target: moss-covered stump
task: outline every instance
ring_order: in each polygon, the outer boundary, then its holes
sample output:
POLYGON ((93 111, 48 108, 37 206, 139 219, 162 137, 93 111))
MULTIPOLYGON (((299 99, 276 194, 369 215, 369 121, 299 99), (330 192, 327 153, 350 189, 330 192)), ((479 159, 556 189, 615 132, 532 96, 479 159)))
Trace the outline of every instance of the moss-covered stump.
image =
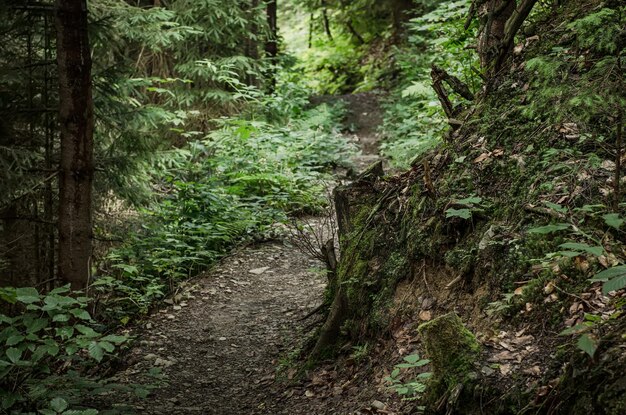
POLYGON ((480 352, 480 345, 473 334, 467 329, 456 313, 449 313, 421 325, 418 329, 432 366, 433 376, 428 399, 434 408, 449 407, 456 404, 466 383, 475 378, 474 368, 480 352))

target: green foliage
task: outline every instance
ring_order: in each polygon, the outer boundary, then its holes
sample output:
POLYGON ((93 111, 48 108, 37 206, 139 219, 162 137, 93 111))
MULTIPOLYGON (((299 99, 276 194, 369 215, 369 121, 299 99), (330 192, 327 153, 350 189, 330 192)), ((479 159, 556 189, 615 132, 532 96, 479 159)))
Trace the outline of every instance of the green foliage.
MULTIPOLYGON (((190 142, 185 148, 170 153, 169 163, 155 179, 163 196, 159 202, 144 210, 141 219, 142 229, 130 236, 126 243, 109 254, 102 274, 93 282, 93 287, 102 297, 108 317, 125 324, 134 312, 146 313, 154 301, 163 297, 182 280, 208 267, 237 243, 268 231, 271 224, 285 220, 288 213, 314 212, 326 203, 325 182, 332 179, 327 173, 331 168, 346 164, 353 149, 337 131, 338 123, 342 115, 342 109, 324 105, 301 113, 299 118, 291 119, 283 126, 237 118, 220 120, 221 127, 211 132, 202 140, 190 142)), ((297 112, 288 103, 286 108, 275 112, 284 114, 297 112)))
POLYGON ((432 372, 421 372, 415 377, 407 381, 403 380, 411 370, 425 366, 431 362, 426 359, 421 359, 418 354, 411 354, 403 358, 404 363, 396 364, 391 374, 384 379, 390 383, 390 388, 405 400, 415 400, 421 398, 426 390, 427 385, 425 381, 432 377, 432 372), (405 372, 403 376, 402 372, 405 372))
POLYGON ((464 207, 460 209, 450 208, 446 209, 446 218, 459 218, 467 220, 472 218, 473 213, 481 212, 484 210, 483 199, 479 197, 474 196, 454 201, 450 204, 464 207))
POLYGON ((596 315, 589 314, 585 314, 585 321, 582 323, 564 330, 559 333, 560 336, 579 335, 576 342, 576 345, 578 349, 588 354, 592 358, 593 358, 598 346, 598 342, 590 332, 592 330, 598 325, 602 323, 602 318, 596 315))
POLYGON ((333 94, 350 92, 355 89, 358 83, 362 78, 359 71, 361 66, 360 62, 364 55, 363 49, 355 46, 347 36, 340 36, 331 41, 324 39, 316 40, 313 48, 307 49, 301 58, 300 66, 304 76, 304 82, 311 89, 321 94, 333 94))
POLYGON ((603 8, 582 18, 576 20, 568 24, 567 27, 575 32, 579 46, 583 48, 588 48, 609 54, 613 54, 618 50, 620 38, 624 32, 624 27, 620 20, 626 8, 623 7, 619 9, 603 8))
MULTIPOLYGON (((383 129, 385 141, 381 147, 383 154, 388 157, 395 166, 406 167, 418 156, 437 144, 447 128, 446 118, 431 84, 430 70, 433 64, 445 68, 449 73, 458 77, 476 91, 480 84, 479 79, 474 70, 477 66, 477 57, 468 47, 474 40, 475 28, 466 31, 463 27, 471 1, 461 0, 460 1, 442 2, 435 8, 421 16, 412 19, 408 25, 410 34, 407 46, 398 49, 395 53, 396 64, 400 73, 400 82, 391 95, 387 105, 383 129)), ((464 100, 452 94, 455 99, 464 100)))
MULTIPOLYGON (((582 256, 600 257, 609 255, 605 246, 606 242, 601 243, 599 238, 593 235, 599 231, 595 228, 599 222, 613 229, 613 232, 619 233, 624 220, 619 213, 602 213, 607 208, 603 205, 586 205, 571 212, 559 205, 551 203, 547 206, 563 215, 567 214, 572 223, 560 223, 542 226, 529 229, 527 233, 541 236, 567 231, 571 237, 583 238, 593 243, 574 241, 565 242, 558 245, 559 250, 547 253, 545 257, 548 260, 561 257, 572 258, 582 256), (587 228, 583 227, 585 220, 592 220, 590 224, 595 226, 587 228)), ((626 288, 626 265, 616 265, 597 273, 590 281, 595 282, 603 282, 603 290, 604 294, 626 288)), ((619 262, 623 264, 624 260, 616 257, 619 262)), ((609 252, 616 251, 609 248, 609 252)))
POLYGON ((7 413, 38 410, 43 414, 56 413, 73 413, 93 414, 94 410, 81 410, 81 402, 87 395, 105 393, 112 390, 123 390, 144 396, 152 386, 132 385, 125 387, 86 375, 87 370, 112 358, 129 341, 128 337, 111 334, 106 335, 101 332, 101 326, 95 323, 87 309, 89 300, 78 293, 69 296, 69 285, 52 290, 43 296, 34 288, 2 288, 0 297, 23 311, 14 317, 0 313, 0 341, 2 353, 0 357, 0 408, 7 413), (79 412, 69 410, 70 406, 79 412))
POLYGON ((600 9, 566 25, 569 36, 563 35, 562 39, 574 39, 570 42, 563 42, 547 53, 535 57, 527 62, 526 69, 534 75, 531 92, 532 102, 526 111, 531 117, 548 118, 556 122, 570 119, 574 117, 582 123, 588 122, 598 117, 604 122, 611 121, 606 117, 615 117, 617 109, 626 105, 626 99, 623 86, 623 48, 620 44, 626 25, 626 7, 600 9))
POLYGON ((606 294, 612 291, 616 291, 626 287, 626 265, 619 265, 605 270, 598 273, 589 281, 595 282, 599 281, 604 282, 603 287, 603 293, 606 294))

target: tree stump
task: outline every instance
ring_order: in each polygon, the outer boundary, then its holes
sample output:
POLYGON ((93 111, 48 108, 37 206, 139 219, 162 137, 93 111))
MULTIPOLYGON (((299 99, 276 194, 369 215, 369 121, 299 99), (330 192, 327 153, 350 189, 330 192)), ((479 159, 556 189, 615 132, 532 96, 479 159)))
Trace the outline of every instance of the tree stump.
POLYGON ((480 345, 473 334, 466 328, 457 313, 449 313, 419 326, 418 330, 422 337, 423 344, 425 345, 427 354, 431 362, 433 373, 432 396, 439 401, 438 410, 445 404, 449 409, 456 404, 465 383, 473 378, 475 363, 479 357, 480 345))

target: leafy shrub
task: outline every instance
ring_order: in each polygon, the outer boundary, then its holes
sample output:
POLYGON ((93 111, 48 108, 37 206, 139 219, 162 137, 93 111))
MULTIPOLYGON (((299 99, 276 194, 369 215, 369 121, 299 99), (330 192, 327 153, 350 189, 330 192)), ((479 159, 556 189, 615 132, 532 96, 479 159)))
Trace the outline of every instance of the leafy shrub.
POLYGON ((431 84, 430 72, 432 63, 444 68, 450 73, 458 77, 475 91, 481 85, 475 71, 477 64, 476 54, 467 48, 474 39, 474 30, 464 30, 464 22, 471 1, 466 0, 444 2, 425 15, 412 19, 407 27, 410 33, 408 45, 397 50, 395 57, 400 74, 401 81, 390 96, 386 106, 383 128, 385 141, 381 146, 382 153, 390 159, 393 165, 406 168, 413 159, 438 143, 443 131, 448 128, 445 116, 431 84))
MULTIPOLYGON (((133 391, 140 396, 146 396, 151 388, 138 385, 124 387, 87 375, 89 369, 111 359, 119 349, 127 344, 129 339, 124 336, 103 334, 88 312, 88 299, 79 295, 69 296, 69 285, 52 290, 47 295, 40 295, 35 288, 0 288, 0 300, 24 311, 14 317, 0 314, 0 402, 0 408, 8 413, 39 410, 43 414, 62 413, 71 406, 80 409, 84 396, 115 390, 133 391)), ((92 414, 97 412, 85 411, 76 413, 92 414)))
MULTIPOLYGON (((263 233, 275 222, 285 220, 288 213, 296 214, 315 211, 325 205, 325 182, 332 179, 328 170, 346 163, 353 149, 337 130, 343 109, 324 105, 301 112, 301 116, 278 126, 262 121, 253 121, 240 118, 227 118, 220 121, 221 126, 202 140, 192 142, 185 148, 171 153, 169 163, 161 173, 154 173, 161 197, 159 202, 144 210, 141 216, 141 229, 129 236, 125 244, 110 253, 92 287, 99 293, 102 312, 109 318, 125 324, 135 312, 145 313, 155 301, 166 296, 180 281, 205 269, 239 242, 263 233)), ((277 113, 297 113, 292 106, 276 103, 277 113)))
POLYGON ((427 365, 431 362, 427 359, 421 359, 418 354, 411 354, 403 358, 404 362, 399 364, 395 365, 394 369, 390 375, 385 380, 390 383, 390 388, 394 390, 397 394, 401 396, 406 400, 412 400, 419 399, 426 390, 426 380, 433 376, 431 372, 423 372, 407 381, 401 380, 402 371, 408 371, 412 369, 419 368, 427 365))

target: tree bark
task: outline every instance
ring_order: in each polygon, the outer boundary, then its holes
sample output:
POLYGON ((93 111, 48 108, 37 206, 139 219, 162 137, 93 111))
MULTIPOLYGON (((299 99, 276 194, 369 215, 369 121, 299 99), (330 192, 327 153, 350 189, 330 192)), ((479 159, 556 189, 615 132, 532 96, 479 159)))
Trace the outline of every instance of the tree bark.
MULTIPOLYGON (((266 56, 270 59, 270 64, 273 66, 278 55, 278 41, 277 18, 277 0, 269 0, 266 5, 267 22, 269 33, 269 37, 265 45, 266 56)), ((268 76, 268 92, 273 93, 276 87, 276 80, 274 70, 271 67, 268 76)))
MULTIPOLYGON (((249 36, 246 40, 246 48, 245 52, 247 57, 257 62, 259 58, 258 35, 258 27, 256 23, 254 14, 258 12, 259 0, 252 0, 249 4, 249 9, 247 10, 248 18, 250 21, 249 36)), ((250 85, 258 86, 259 82, 256 76, 252 74, 247 74, 247 84, 250 85)))
POLYGON ((332 33, 330 28, 330 24, 325 0, 321 0, 322 11, 323 23, 325 32, 327 36, 330 41, 333 41, 333 38, 332 33))
POLYGON ((93 148, 93 136, 94 124, 91 75, 91 58, 88 37, 86 0, 56 0, 57 56, 59 79, 59 117, 61 150, 59 176, 59 217, 58 276, 62 281, 70 283, 73 290, 85 288, 88 284, 90 261, 92 250, 92 187, 94 171, 93 148))
POLYGON ((393 35, 396 41, 400 39, 404 31, 404 23, 410 18, 409 13, 415 6, 411 0, 392 0, 392 13, 393 35))
POLYGON ((355 29, 352 23, 352 19, 349 19, 346 24, 346 26, 352 35, 358 40, 359 44, 360 45, 366 44, 365 43, 365 41, 361 34, 355 29))
POLYGON ((513 46, 516 35, 538 0, 521 0, 518 5, 518 0, 475 0, 471 7, 465 27, 468 28, 471 20, 476 13, 480 22, 478 45, 478 53, 480 57, 481 65, 486 71, 489 79, 501 70, 513 46))

